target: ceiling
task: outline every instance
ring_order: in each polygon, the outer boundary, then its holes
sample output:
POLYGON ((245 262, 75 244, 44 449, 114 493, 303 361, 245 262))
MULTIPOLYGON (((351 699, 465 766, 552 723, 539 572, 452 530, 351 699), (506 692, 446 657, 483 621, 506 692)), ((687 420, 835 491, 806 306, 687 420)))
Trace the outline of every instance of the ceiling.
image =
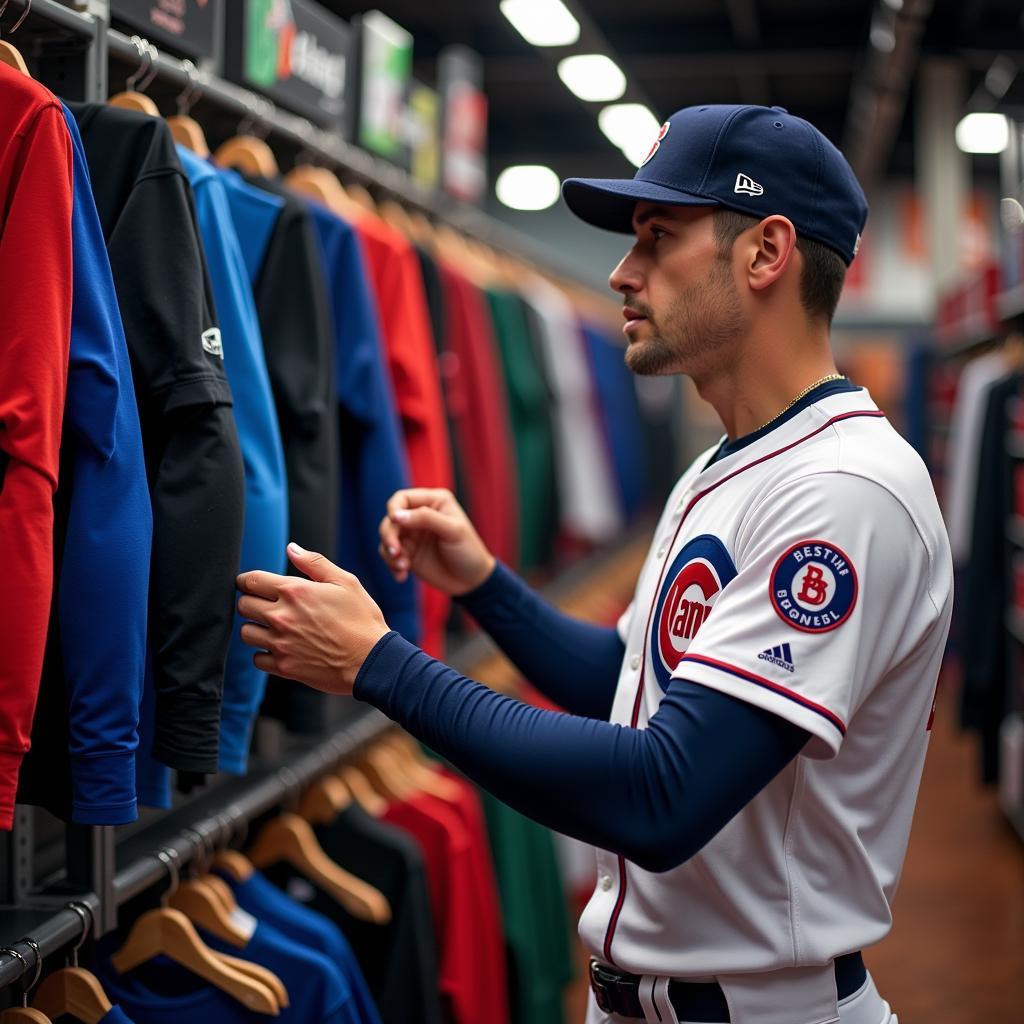
MULTIPOLYGON (((904 0, 898 16, 890 11, 900 0, 890 0, 889 17, 903 19, 896 49, 884 57, 870 45, 873 21, 885 0, 565 0, 584 26, 584 41, 602 43, 625 71, 631 91, 626 98, 648 103, 660 120, 685 105, 709 102, 756 102, 782 106, 810 120, 843 149, 871 147, 878 175, 912 175, 914 72, 922 58, 941 55, 959 59, 966 72, 965 93, 978 109, 996 109, 981 84, 994 59, 1003 53, 1023 69, 998 107, 1024 110, 1024 5, 1020 0, 904 0), (850 96, 864 95, 884 98, 890 125, 870 123, 855 140, 850 96)), ((375 5, 413 33, 416 77, 432 83, 437 53, 451 42, 465 44, 483 55, 490 114, 489 155, 492 174, 515 162, 544 162, 561 175, 632 175, 633 169, 599 131, 595 118, 600 105, 583 104, 564 87, 555 73, 555 60, 573 50, 542 51, 528 44, 500 14, 497 0, 379 0, 375 4, 350 0, 320 0, 346 19, 375 5)))

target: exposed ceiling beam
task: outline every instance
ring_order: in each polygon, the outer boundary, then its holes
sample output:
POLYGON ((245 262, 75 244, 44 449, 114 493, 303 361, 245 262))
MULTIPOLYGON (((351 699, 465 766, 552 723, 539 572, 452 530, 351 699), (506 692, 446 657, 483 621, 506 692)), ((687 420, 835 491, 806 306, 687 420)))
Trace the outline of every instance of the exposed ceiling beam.
POLYGON ((906 0, 897 14, 885 5, 876 8, 866 60, 852 83, 843 150, 865 190, 869 190, 886 169, 906 106, 910 81, 918 63, 921 38, 933 6, 933 0, 906 0), (891 47, 877 45, 883 38, 883 29, 892 32, 891 47), (888 22, 879 22, 878 18, 887 18, 888 22))

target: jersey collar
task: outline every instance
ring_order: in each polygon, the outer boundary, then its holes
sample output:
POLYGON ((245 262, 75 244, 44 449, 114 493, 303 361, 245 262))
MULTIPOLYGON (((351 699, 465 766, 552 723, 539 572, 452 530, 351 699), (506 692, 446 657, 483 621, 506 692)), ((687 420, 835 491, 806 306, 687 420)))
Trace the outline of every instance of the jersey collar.
POLYGON ((722 472, 731 472, 748 461, 753 461, 796 442, 823 425, 836 416, 855 411, 878 411, 867 389, 852 384, 845 379, 829 383, 843 387, 822 385, 776 421, 759 430, 731 442, 724 436, 704 461, 702 476, 717 476, 722 472))

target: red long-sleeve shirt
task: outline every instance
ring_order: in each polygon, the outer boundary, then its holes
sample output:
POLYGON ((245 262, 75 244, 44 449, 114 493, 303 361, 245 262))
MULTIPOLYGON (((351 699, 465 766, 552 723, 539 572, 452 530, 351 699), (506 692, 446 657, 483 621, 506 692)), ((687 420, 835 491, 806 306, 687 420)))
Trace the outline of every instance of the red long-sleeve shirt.
POLYGON ((0 281, 3 292, 2 330, 0 334, 0 828, 11 828, 19 765, 28 747, 47 634, 53 582, 53 497, 56 489, 70 340, 73 173, 71 144, 60 104, 48 89, 0 63, 0 281))
MULTIPOLYGON (((451 449, 423 283, 415 250, 401 234, 369 214, 356 222, 377 301, 396 401, 400 415, 413 486, 431 488, 451 488, 453 484, 451 449)), ((436 589, 423 585, 421 647, 435 657, 443 658, 444 627, 449 613, 449 598, 436 589)))

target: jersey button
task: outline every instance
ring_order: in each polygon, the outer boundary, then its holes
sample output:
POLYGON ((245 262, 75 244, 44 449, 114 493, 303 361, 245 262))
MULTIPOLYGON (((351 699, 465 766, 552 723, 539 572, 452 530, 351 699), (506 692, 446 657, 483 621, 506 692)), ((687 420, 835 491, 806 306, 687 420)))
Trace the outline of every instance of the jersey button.
POLYGON ((612 888, 613 882, 610 876, 604 874, 600 879, 600 888, 606 892, 612 888))
POLYGON ((641 659, 639 655, 633 655, 630 660, 630 665, 631 669, 635 670, 639 668, 641 659))
POLYGON ((667 545, 662 545, 657 552, 657 558, 661 559, 665 556, 667 549, 667 545))

